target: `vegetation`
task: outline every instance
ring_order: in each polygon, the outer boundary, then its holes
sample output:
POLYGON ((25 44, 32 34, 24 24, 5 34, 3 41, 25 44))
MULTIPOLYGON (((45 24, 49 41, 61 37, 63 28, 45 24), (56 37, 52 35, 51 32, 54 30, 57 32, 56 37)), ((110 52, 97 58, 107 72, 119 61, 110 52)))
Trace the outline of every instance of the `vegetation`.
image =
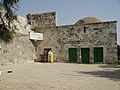
POLYGON ((14 18, 15 20, 15 15, 14 10, 17 10, 18 6, 17 3, 20 1, 18 0, 0 0, 0 39, 3 41, 7 43, 11 41, 13 39, 15 31, 14 30, 14 26, 12 25, 14 18))

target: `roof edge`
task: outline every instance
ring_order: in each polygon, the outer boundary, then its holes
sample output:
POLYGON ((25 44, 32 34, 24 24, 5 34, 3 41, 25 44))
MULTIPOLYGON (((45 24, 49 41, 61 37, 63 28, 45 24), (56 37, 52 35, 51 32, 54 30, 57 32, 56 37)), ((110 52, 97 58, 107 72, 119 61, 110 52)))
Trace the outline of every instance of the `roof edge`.
POLYGON ((64 27, 67 26, 65 27, 72 26, 81 26, 86 25, 90 25, 94 24, 92 25, 96 24, 100 24, 104 23, 102 24, 107 23, 117 23, 117 21, 104 21, 106 22, 102 22, 90 23, 78 25, 74 24, 68 25, 60 25, 62 26, 57 25, 56 27, 64 27))

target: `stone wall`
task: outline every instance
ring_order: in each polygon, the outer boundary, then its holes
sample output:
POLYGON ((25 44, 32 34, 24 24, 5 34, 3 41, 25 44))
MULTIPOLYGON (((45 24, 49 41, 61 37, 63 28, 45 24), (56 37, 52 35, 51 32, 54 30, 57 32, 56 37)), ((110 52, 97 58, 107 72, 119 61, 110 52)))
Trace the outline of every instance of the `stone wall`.
POLYGON ((45 28, 49 28, 57 26, 56 25, 56 13, 54 12, 49 12, 49 13, 35 14, 28 14, 27 16, 28 22, 31 26, 31 30, 32 29, 36 31, 37 28, 41 29, 45 28))
POLYGON ((34 56, 34 48, 32 44, 29 39, 29 35, 28 34, 26 35, 22 35, 18 34, 20 35, 16 35, 12 42, 7 44, 3 42, 0 42, 0 47, 1 45, 0 52, 0 65, 6 65, 18 63, 25 63, 30 61, 34 61, 33 54, 34 56))

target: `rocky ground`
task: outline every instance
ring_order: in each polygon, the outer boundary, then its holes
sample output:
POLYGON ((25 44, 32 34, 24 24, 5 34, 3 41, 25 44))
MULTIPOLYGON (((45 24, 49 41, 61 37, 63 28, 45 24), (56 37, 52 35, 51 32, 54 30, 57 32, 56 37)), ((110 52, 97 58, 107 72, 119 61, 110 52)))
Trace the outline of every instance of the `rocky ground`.
POLYGON ((29 63, 27 64, 21 64, 6 66, 0 66, 0 68, 2 71, 1 75, 0 76, 0 90, 120 90, 120 66, 113 65, 99 64, 78 64, 60 63, 29 63), (8 73, 8 70, 12 70, 12 72, 8 73))

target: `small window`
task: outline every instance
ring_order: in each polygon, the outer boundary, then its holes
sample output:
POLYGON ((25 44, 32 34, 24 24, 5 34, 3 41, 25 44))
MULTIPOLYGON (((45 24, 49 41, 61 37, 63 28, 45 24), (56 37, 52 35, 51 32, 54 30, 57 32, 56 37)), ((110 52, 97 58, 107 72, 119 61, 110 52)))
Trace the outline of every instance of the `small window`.
POLYGON ((84 33, 86 33, 86 27, 84 27, 84 33))
POLYGON ((28 22, 29 25, 31 25, 31 22, 28 22))

